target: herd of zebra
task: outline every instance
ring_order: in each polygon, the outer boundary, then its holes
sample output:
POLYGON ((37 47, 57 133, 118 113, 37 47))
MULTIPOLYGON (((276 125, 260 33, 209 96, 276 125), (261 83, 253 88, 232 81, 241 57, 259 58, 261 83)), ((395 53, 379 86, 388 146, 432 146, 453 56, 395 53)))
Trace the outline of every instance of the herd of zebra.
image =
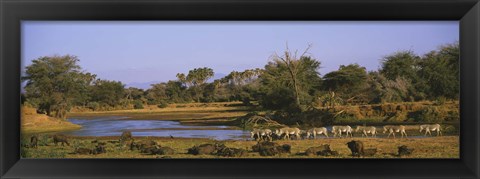
MULTIPOLYGON (((276 129, 273 131, 270 129, 253 129, 250 133, 252 139, 257 140, 273 140, 273 138, 278 139, 291 139, 291 137, 296 137, 296 139, 300 139, 304 138, 308 139, 312 138, 316 139, 316 135, 324 135, 325 137, 329 137, 329 132, 326 127, 313 128, 306 130, 302 130, 296 127, 282 127, 284 128, 276 129)), ((347 137, 353 137, 353 131, 362 133, 362 137, 376 137, 378 132, 376 127, 372 126, 358 126, 354 129, 348 125, 342 126, 332 126, 332 130, 330 131, 333 135, 333 137, 342 137, 342 134, 345 133, 347 137)), ((383 134, 388 133, 387 139, 392 135, 395 139, 395 133, 400 133, 402 138, 404 137, 408 137, 406 131, 405 126, 401 125, 384 125, 383 128, 383 134)), ((425 131, 425 136, 428 134, 432 135, 431 133, 432 131, 437 132, 437 136, 442 135, 441 128, 440 124, 427 124, 419 126, 419 132, 425 131)))

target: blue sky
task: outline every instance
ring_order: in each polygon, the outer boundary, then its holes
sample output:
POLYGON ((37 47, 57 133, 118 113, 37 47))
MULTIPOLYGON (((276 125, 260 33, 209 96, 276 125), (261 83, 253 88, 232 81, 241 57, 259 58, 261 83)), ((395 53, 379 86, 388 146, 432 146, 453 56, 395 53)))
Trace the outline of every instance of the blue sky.
POLYGON ((286 22, 250 22, 164 21, 52 21, 22 21, 22 66, 31 65, 31 60, 44 56, 69 54, 78 56, 84 70, 97 74, 99 78, 120 81, 131 86, 144 87, 151 83, 177 79, 175 75, 180 72, 186 73, 191 69, 199 67, 211 67, 218 76, 226 75, 233 70, 242 71, 246 69, 263 67, 275 52, 280 53, 285 49, 287 42, 290 49, 302 51, 311 43, 310 55, 322 63, 320 71, 322 75, 336 69, 343 64, 357 63, 371 70, 377 70, 380 66, 380 59, 384 56, 400 50, 411 50, 418 54, 423 54, 437 48, 441 45, 458 41, 459 37, 459 21, 393 21, 389 22, 375 21, 350 21, 286 22))

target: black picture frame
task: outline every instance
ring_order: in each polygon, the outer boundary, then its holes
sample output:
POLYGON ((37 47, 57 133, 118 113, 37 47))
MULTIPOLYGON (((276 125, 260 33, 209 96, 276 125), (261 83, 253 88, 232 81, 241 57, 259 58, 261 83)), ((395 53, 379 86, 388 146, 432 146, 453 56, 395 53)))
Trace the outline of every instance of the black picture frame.
POLYGON ((176 178, 264 178, 431 178, 479 178, 479 150, 479 121, 480 85, 479 81, 480 57, 480 5, 479 0, 296 0, 121 0, 0 0, 0 55, 0 161, 0 178, 142 178, 153 177, 176 178), (461 82, 461 97, 460 101, 461 113, 460 159, 321 159, 101 159, 20 159, 19 150, 20 120, 20 82, 21 32, 20 25, 22 20, 263 20, 267 21, 326 20, 460 20, 461 82))

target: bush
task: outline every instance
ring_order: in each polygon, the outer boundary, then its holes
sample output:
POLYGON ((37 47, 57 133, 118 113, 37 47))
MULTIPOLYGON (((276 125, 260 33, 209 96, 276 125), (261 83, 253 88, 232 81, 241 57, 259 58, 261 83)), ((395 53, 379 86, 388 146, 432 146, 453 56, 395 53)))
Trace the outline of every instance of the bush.
POLYGON ((89 102, 87 105, 88 108, 94 111, 95 111, 99 110, 100 106, 100 104, 96 102, 89 102))
POLYGON ((440 110, 439 107, 435 106, 430 106, 418 111, 412 112, 408 114, 408 118, 413 118, 415 122, 440 122, 444 121, 447 116, 446 113, 446 111, 440 110))
POLYGON ((143 102, 139 100, 136 100, 134 103, 134 109, 144 109, 143 102))
POLYGON ((160 108, 164 108, 168 107, 168 103, 164 101, 161 101, 159 105, 157 106, 160 108))
POLYGON ((249 97, 245 97, 244 99, 243 97, 242 103, 246 106, 251 106, 252 105, 251 100, 249 97))
POLYGON ((40 137, 39 135, 38 145, 42 146, 46 146, 50 145, 47 143, 49 143, 49 139, 48 135, 41 135, 40 137))
POLYGON ((439 97, 435 100, 434 104, 437 105, 442 105, 446 103, 447 99, 446 98, 442 96, 443 97, 439 97))
POLYGON ((446 134, 459 134, 459 132, 456 127, 455 127, 452 125, 445 125, 443 128, 443 132, 444 136, 446 134))
POLYGON ((20 142, 20 154, 21 158, 30 158, 31 156, 31 154, 27 148, 27 145, 28 147, 30 143, 28 139, 29 138, 22 137, 21 141, 20 142))

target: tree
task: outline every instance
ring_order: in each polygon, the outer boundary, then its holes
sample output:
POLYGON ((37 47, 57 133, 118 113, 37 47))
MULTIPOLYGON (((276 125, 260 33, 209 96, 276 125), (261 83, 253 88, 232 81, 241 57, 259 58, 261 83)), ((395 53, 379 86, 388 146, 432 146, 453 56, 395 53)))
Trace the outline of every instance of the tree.
POLYGON ((171 103, 177 103, 186 102, 191 100, 190 96, 186 93, 186 87, 182 85, 183 84, 179 81, 175 81, 169 80, 170 81, 151 85, 152 87, 145 92, 149 104, 171 103))
POLYGON ((413 98, 416 100, 423 100, 425 97, 425 95, 428 91, 428 87, 424 78, 419 77, 419 72, 422 68, 420 64, 421 58, 415 54, 411 51, 401 51, 385 57, 382 61, 382 68, 378 71, 389 80, 397 80, 398 78, 402 78, 402 80, 405 80, 413 86, 412 90, 413 98))
POLYGON ((47 115, 63 119, 66 119, 66 113, 77 99, 81 99, 82 102, 88 100, 84 95, 88 86, 96 76, 88 73, 83 73, 81 67, 77 64, 79 60, 76 56, 66 55, 64 56, 50 56, 41 57, 32 61, 32 64, 26 67, 25 75, 22 79, 23 81, 27 81, 25 88, 27 98, 28 98, 35 103, 40 111, 44 111, 47 115))
POLYGON ((420 62, 421 70, 419 70, 419 74, 420 78, 424 79, 428 87, 425 91, 431 99, 435 99, 439 97, 444 97, 452 99, 459 99, 459 89, 460 85, 459 76, 459 47, 458 43, 441 46, 438 51, 432 51, 427 54, 422 58, 420 62))
POLYGON ((369 87, 367 91, 369 92, 368 98, 370 103, 396 102, 409 101, 413 100, 415 91, 412 85, 409 80, 407 80, 403 77, 398 77, 394 80, 390 80, 381 74, 377 72, 370 72, 368 80, 369 87))
POLYGON ((400 51, 385 57, 381 60, 382 66, 381 70, 380 68, 380 73, 390 80, 394 80, 398 77, 403 77, 410 80, 415 81, 417 78, 417 72, 419 69, 418 62, 421 58, 412 52, 414 51, 400 51))
POLYGON ((125 95, 125 91, 124 84, 123 84, 119 81, 113 81, 107 80, 97 79, 94 83, 92 87, 92 100, 94 101, 114 107, 121 103, 122 100, 125 95))
POLYGON ((334 91, 338 92, 348 101, 358 97, 367 87, 367 75, 366 68, 362 67, 357 64, 350 64, 346 66, 342 64, 337 71, 333 71, 327 74, 322 78, 324 79, 323 84, 324 89, 328 91, 334 91))
MULTIPOLYGON (((268 88, 282 88, 282 86, 289 86, 293 93, 294 100, 295 105, 299 107, 302 103, 302 97, 307 97, 311 98, 311 89, 316 86, 318 86, 319 82, 321 81, 318 70, 320 67, 320 62, 307 56, 305 56, 308 52, 311 46, 309 45, 305 51, 298 57, 297 51, 293 53, 287 48, 282 56, 275 54, 272 57, 272 61, 268 63, 265 67, 265 71, 261 74, 262 82, 268 88)), ((285 89, 281 90, 284 91, 285 89)))
POLYGON ((210 68, 205 67, 203 68, 196 68, 192 70, 189 71, 188 75, 186 75, 182 73, 178 73, 177 76, 180 82, 184 83, 187 87, 192 88, 193 88, 194 94, 197 100, 195 101, 200 102, 200 97, 202 94, 202 85, 206 83, 206 81, 212 77, 213 77, 214 73, 212 69, 210 68))

